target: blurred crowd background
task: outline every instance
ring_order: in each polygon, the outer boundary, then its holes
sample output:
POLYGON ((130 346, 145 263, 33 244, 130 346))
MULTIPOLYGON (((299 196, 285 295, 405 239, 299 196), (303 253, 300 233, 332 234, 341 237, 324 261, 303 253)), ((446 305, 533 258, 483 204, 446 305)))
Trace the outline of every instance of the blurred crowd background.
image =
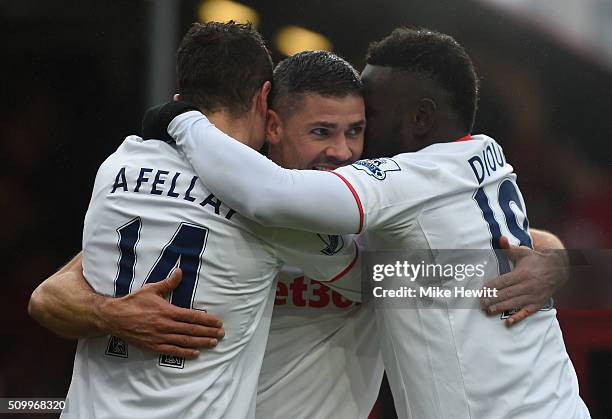
MULTIPOLYGON (((482 81, 481 100, 474 133, 486 133, 500 141, 516 170, 527 205, 531 225, 554 231, 570 249, 610 249, 612 240, 612 0, 376 0, 266 0, 235 2, 220 0, 65 0, 53 2, 0 0, 0 42, 2 46, 0 121, 1 132, 0 207, 3 226, 0 232, 4 270, 4 288, 1 299, 2 318, 7 321, 0 348, 0 397, 64 397, 69 385, 75 342, 59 339, 27 318, 27 298, 36 286, 80 250, 82 224, 97 167, 120 144, 126 135, 139 132, 142 112, 152 104, 170 99, 174 90, 174 52, 183 33, 194 20, 252 20, 267 40, 275 61, 304 49, 331 49, 362 70, 368 42, 384 37, 396 26, 424 26, 453 35, 473 58, 482 81)), ((588 305, 574 309, 560 310, 559 317, 570 355, 578 371, 582 394, 595 418, 612 418, 612 310, 588 305)), ((385 395, 377 413, 379 418, 392 417, 385 395)))

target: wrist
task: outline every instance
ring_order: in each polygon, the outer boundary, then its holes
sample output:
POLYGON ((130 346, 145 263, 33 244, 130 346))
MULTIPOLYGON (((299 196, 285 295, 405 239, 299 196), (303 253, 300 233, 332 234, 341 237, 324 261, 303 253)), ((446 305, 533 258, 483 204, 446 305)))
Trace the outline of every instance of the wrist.
POLYGON ((567 268, 569 264, 569 258, 566 249, 562 248, 544 248, 538 250, 539 252, 557 260, 559 265, 564 268, 567 268))
POLYGON ((170 143, 175 140, 169 135, 167 130, 170 123, 174 118, 183 113, 193 110, 200 111, 195 105, 184 102, 171 101, 148 109, 145 113, 142 124, 142 137, 144 140, 151 139, 155 139, 164 141, 170 143))
POLYGON ((93 316, 92 321, 101 334, 113 334, 113 329, 109 320, 110 316, 114 309, 114 305, 117 299, 112 297, 94 294, 91 301, 93 309, 92 310, 93 316))
POLYGON ((192 104, 187 102, 177 101, 171 101, 162 106, 159 112, 159 118, 160 124, 166 131, 169 125, 173 119, 182 114, 191 111, 199 111, 198 107, 192 104))
POLYGON ((561 279, 559 281, 559 285, 563 284, 568 280, 569 276, 569 257, 566 249, 554 248, 556 249, 543 249, 539 251, 548 258, 559 273, 561 279))

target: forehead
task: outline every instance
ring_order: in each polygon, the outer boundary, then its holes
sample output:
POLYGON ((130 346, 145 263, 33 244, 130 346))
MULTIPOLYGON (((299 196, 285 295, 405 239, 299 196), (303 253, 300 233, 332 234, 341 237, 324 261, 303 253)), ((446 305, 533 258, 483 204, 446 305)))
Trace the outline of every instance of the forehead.
POLYGON ((296 106, 295 110, 290 117, 290 119, 298 118, 303 121, 335 119, 340 118, 351 118, 357 120, 364 119, 365 111, 363 96, 351 94, 339 97, 335 96, 325 96, 315 93, 307 93, 305 94, 300 94, 300 98, 296 98, 296 106))
POLYGON ((362 72, 361 77, 363 84, 367 83, 368 86, 389 87, 389 84, 393 81, 394 77, 393 76, 395 72, 393 71, 392 67, 387 66, 383 66, 373 65, 367 64, 362 72))

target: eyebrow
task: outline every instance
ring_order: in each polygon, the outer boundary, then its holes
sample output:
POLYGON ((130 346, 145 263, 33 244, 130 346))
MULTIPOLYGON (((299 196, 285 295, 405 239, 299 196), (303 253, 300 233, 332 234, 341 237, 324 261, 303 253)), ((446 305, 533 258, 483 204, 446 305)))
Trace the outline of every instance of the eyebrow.
MULTIPOLYGON (((334 129, 338 128, 338 124, 324 121, 317 121, 310 124, 308 125, 313 126, 323 127, 325 128, 334 129)), ((358 121, 350 123, 349 126, 351 128, 363 126, 365 126, 366 122, 364 119, 358 121)))
POLYGON ((327 128, 334 129, 338 127, 338 124, 324 121, 317 121, 312 123, 311 122, 310 126, 317 126, 327 128))
POLYGON ((357 127, 364 126, 366 125, 366 121, 365 119, 361 119, 361 120, 354 122, 350 124, 349 123, 349 127, 357 127))

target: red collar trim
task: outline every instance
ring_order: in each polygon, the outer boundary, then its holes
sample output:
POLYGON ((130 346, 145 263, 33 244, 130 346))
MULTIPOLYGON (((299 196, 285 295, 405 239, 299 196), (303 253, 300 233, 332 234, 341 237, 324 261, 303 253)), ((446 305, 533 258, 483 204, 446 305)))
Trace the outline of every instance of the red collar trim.
POLYGON ((456 140, 453 142, 459 142, 468 141, 472 140, 472 136, 468 134, 469 135, 467 135, 456 140))

